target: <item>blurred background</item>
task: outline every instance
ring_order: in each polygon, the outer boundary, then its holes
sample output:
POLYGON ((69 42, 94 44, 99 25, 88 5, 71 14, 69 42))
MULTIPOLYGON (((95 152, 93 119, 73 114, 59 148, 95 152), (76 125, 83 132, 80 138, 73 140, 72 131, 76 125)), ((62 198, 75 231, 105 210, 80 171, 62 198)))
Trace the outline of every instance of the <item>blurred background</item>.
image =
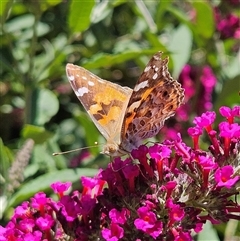
MULTIPOLYGON (((0 192, 1 197, 0 224, 4 224, 11 215, 13 208, 39 191, 50 192, 50 183, 57 181, 72 181, 77 189, 80 185, 79 179, 82 175, 91 176, 97 173, 99 167, 105 167, 110 158, 99 154, 101 147, 87 149, 66 155, 52 156, 52 152, 67 151, 76 148, 92 146, 95 142, 106 143, 91 121, 73 92, 65 74, 66 63, 72 63, 82 66, 102 78, 126 86, 133 87, 151 56, 158 51, 164 52, 164 56, 169 56, 169 70, 173 77, 179 81, 185 89, 185 103, 177 112, 174 118, 169 119, 155 140, 159 141, 173 138, 179 131, 185 141, 191 146, 191 139, 187 134, 187 130, 191 125, 194 117, 206 111, 217 111, 223 105, 231 107, 239 103, 240 77, 240 4, 238 0, 186 1, 169 0, 161 1, 133 1, 115 0, 111 1, 75 0, 8 1, 2 0, 0 4, 1 29, 0 100, 0 151, 0 192)), ((217 225, 213 231, 219 239, 213 240, 222 240, 227 229, 225 225, 217 225)), ((202 148, 206 147, 207 138, 202 140, 202 148)))

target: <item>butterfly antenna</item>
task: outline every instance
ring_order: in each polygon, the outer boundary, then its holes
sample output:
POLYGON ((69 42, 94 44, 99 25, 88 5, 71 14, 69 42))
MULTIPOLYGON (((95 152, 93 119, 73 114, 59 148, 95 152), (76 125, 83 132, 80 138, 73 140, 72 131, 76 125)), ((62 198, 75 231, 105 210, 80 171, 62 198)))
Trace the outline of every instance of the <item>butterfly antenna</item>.
POLYGON ((105 145, 103 144, 99 144, 96 142, 95 141, 95 145, 86 147, 79 148, 67 151, 61 152, 52 153, 53 156, 62 155, 74 152, 81 150, 88 149, 101 146, 101 145, 105 145))

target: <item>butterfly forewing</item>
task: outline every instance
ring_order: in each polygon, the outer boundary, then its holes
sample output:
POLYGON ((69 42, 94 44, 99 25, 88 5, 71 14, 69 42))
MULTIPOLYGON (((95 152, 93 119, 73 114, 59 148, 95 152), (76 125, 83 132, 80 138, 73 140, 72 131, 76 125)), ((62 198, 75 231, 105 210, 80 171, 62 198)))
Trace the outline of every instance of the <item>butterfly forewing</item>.
POLYGON ((67 76, 72 87, 76 95, 90 116, 92 120, 102 134, 107 140, 112 139, 116 140, 120 145, 120 138, 121 128, 123 120, 124 114, 123 110, 125 110, 130 97, 132 92, 130 88, 120 86, 111 82, 104 80, 100 78, 83 68, 72 64, 67 64, 66 69, 67 76))

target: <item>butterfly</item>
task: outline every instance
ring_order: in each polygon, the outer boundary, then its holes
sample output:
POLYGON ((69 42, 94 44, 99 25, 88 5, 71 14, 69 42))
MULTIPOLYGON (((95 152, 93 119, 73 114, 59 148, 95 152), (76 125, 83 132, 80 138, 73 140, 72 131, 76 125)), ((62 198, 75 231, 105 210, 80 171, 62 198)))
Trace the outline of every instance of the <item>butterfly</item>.
POLYGON ((162 52, 157 52, 150 60, 133 89, 116 84, 102 79, 85 69, 81 67, 71 64, 67 64, 66 69, 66 73, 73 90, 94 123, 100 132, 105 138, 107 142, 104 147, 102 153, 115 157, 124 155, 139 147, 144 139, 150 138, 158 134, 164 124, 165 120, 174 115, 176 110, 182 103, 184 99, 184 90, 178 82, 172 78, 168 70, 168 57, 162 60, 162 52))

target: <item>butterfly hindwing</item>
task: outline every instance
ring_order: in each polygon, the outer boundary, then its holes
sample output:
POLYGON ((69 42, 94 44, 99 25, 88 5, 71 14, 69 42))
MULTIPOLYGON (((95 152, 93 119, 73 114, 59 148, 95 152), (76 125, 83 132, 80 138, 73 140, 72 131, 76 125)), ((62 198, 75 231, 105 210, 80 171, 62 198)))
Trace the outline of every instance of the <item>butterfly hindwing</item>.
POLYGON ((138 147, 144 139, 152 137, 158 134, 164 123, 164 121, 174 114, 176 110, 181 104, 184 98, 184 91, 179 83, 171 77, 168 71, 167 62, 168 64, 168 57, 162 60, 161 57, 162 53, 160 51, 152 57, 138 81, 130 98, 123 123, 122 132, 122 140, 121 147, 128 151, 138 147))

